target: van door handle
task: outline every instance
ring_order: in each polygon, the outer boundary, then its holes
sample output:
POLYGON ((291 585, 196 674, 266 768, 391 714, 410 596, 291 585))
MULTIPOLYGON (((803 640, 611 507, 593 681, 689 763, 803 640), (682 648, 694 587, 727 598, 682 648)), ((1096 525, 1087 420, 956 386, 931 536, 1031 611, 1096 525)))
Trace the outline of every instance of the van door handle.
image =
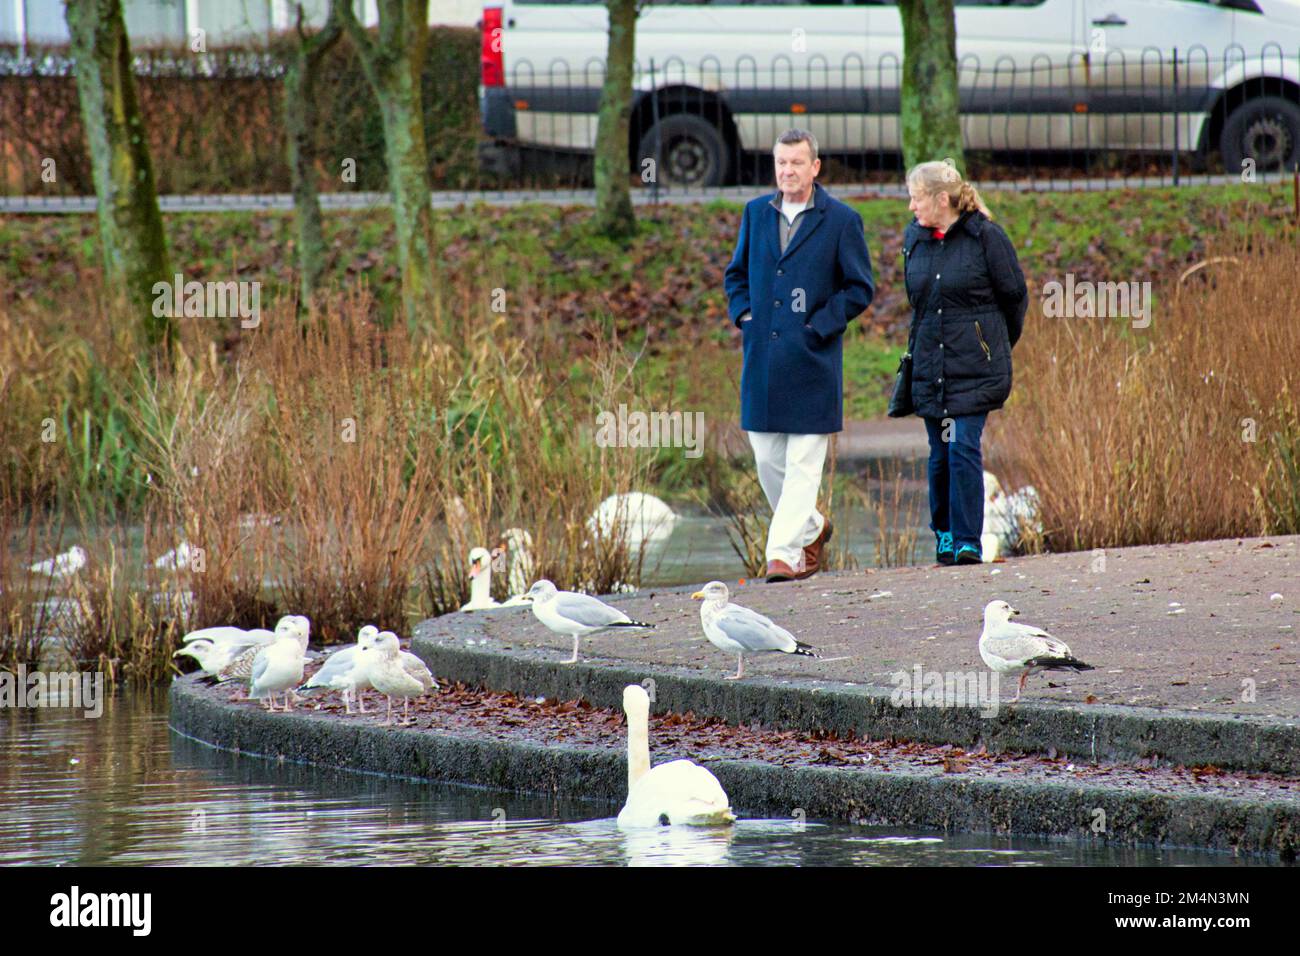
POLYGON ((1127 25, 1127 20, 1114 13, 1110 13, 1105 19, 1094 19, 1091 25, 1098 26, 1123 26, 1127 25))

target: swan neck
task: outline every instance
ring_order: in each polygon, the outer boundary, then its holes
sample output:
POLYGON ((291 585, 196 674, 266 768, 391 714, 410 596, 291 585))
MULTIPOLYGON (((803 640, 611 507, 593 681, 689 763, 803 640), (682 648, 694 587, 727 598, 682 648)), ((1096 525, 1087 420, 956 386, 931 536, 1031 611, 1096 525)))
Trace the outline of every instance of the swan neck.
POLYGON ((639 779, 647 773, 650 767, 650 761, 648 741, 648 716, 640 714, 628 713, 628 780, 629 796, 639 779))
POLYGON ((471 598, 474 603, 479 603, 487 600, 490 595, 490 571, 487 567, 471 580, 471 598))

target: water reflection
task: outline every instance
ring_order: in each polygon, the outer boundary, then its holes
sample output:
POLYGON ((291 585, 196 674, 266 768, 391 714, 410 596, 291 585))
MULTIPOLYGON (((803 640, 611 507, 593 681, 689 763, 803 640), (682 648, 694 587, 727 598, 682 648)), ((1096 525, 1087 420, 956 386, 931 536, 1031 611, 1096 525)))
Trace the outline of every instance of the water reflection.
POLYGON ((6 711, 0 718, 0 864, 91 865, 430 865, 741 865, 766 866, 1222 864, 1242 861, 1208 853, 1110 850, 1082 844, 931 833, 785 819, 740 821, 733 829, 693 830, 674 828, 621 832, 614 823, 617 805, 351 773, 218 751, 168 731, 164 693, 113 696, 97 721, 70 710, 6 711))

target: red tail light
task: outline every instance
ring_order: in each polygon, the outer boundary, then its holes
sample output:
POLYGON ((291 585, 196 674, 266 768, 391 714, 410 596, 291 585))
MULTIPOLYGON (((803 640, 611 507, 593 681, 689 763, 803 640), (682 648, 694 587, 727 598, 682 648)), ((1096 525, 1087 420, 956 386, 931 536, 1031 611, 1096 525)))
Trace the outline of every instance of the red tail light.
POLYGON ((503 9, 499 7, 485 7, 483 11, 481 58, 481 84, 486 87, 504 87, 503 32, 502 21, 503 9))

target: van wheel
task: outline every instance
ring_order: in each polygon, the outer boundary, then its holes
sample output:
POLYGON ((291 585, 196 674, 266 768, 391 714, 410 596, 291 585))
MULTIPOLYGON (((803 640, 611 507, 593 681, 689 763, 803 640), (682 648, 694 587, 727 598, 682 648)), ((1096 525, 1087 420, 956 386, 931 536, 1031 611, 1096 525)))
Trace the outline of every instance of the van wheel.
POLYGON ((693 188, 724 185, 729 169, 729 156, 721 133, 705 119, 692 114, 675 114, 663 118, 644 135, 638 147, 637 173, 647 169, 646 159, 653 159, 656 154, 656 127, 660 138, 658 180, 660 185, 676 188, 693 188))
POLYGON ((1238 173, 1246 159, 1254 159, 1255 167, 1259 171, 1290 170, 1300 159, 1300 107, 1290 101, 1277 97, 1261 97, 1247 102, 1235 110, 1228 118, 1223 128, 1220 149, 1226 171, 1230 174, 1238 173))

